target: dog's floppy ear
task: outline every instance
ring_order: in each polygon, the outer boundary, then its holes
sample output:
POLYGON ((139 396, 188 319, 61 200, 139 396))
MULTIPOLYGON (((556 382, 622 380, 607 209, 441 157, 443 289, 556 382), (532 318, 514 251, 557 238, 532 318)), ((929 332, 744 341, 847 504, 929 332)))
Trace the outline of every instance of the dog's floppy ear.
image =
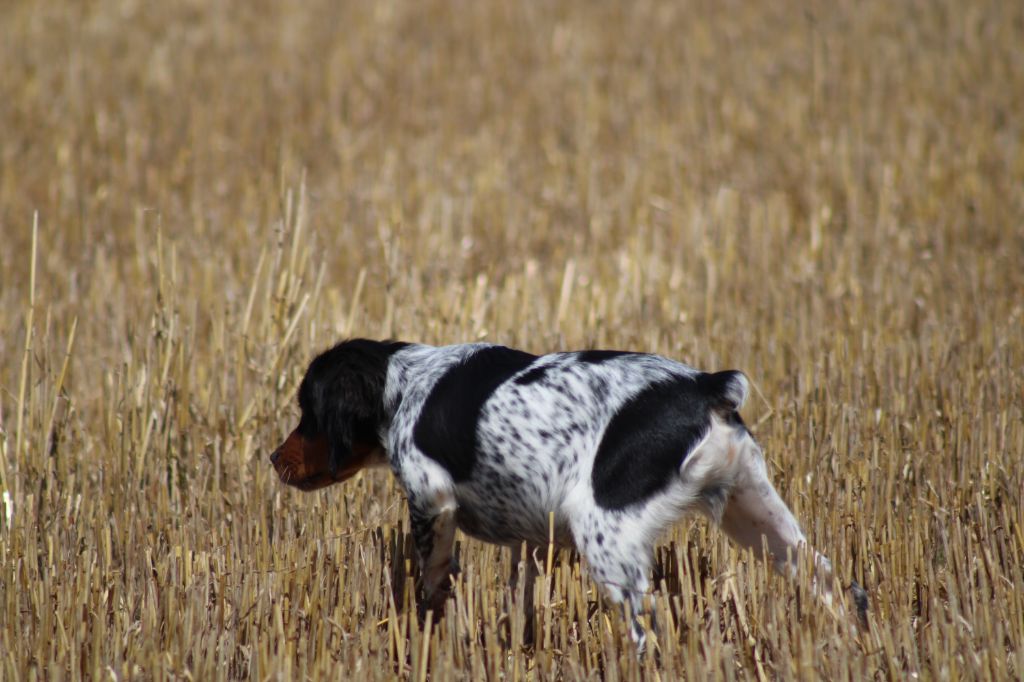
POLYGON ((353 445, 359 425, 371 419, 375 410, 373 406, 366 401, 369 397, 363 378, 347 363, 342 363, 334 369, 327 381, 322 382, 317 400, 319 409, 318 419, 328 444, 329 451, 328 464, 330 473, 335 476, 344 468, 345 464, 352 456, 353 445))
POLYGON ((328 465, 331 476, 337 476, 342 467, 344 462, 352 456, 353 428, 354 418, 350 412, 340 405, 327 419, 325 429, 329 450, 328 465))
POLYGON ((327 438, 329 450, 328 466, 332 475, 337 475, 351 458, 354 444, 377 440, 377 432, 383 417, 383 397, 386 369, 386 357, 374 352, 376 344, 366 343, 367 348, 352 341, 338 346, 323 354, 311 365, 308 377, 313 379, 312 396, 321 430, 327 438))

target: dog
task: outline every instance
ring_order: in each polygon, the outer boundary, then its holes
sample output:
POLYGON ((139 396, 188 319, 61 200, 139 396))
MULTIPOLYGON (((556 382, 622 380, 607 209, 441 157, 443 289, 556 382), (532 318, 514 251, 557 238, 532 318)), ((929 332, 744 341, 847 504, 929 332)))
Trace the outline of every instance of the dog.
MULTIPOLYGON (((698 510, 717 523, 736 543, 760 556, 764 547, 776 571, 794 577, 801 555, 809 551, 813 559, 813 591, 829 605, 834 601, 830 560, 809 548, 801 527, 768 479, 763 453, 738 413, 748 394, 748 380, 740 371, 703 372, 659 355, 611 350, 589 350, 536 355, 498 345, 477 343, 437 346, 352 338, 329 349, 312 360, 298 391, 300 423, 270 458, 281 481, 307 492, 340 482, 369 467, 390 467, 407 495, 411 531, 419 561, 420 608, 441 611, 458 568, 452 554, 456 527, 472 537, 513 548, 515 561, 524 542, 530 556, 549 544, 578 550, 612 602, 629 609, 632 636, 642 651, 647 634, 637 617, 643 612, 656 539, 685 513, 698 510)), ((536 561, 527 561, 528 583, 536 576, 536 561)))

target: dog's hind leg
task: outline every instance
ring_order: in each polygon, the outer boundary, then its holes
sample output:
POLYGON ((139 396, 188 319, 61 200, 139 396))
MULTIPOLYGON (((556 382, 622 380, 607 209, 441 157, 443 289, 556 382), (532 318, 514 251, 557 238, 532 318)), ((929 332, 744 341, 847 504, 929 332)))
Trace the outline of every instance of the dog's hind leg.
POLYGON ((646 632, 638 617, 646 613, 644 599, 649 587, 649 578, 653 556, 653 546, 640 534, 626 532, 622 518, 617 519, 612 515, 595 515, 585 518, 573 518, 571 522, 574 539, 577 549, 586 558, 592 578, 604 588, 610 600, 621 607, 629 619, 632 637, 637 645, 638 653, 644 652, 646 641, 646 632))
MULTIPOLYGON (((720 526, 736 543, 760 556, 765 542, 773 566, 778 573, 791 577, 795 575, 803 552, 813 552, 814 571, 813 590, 829 606, 833 606, 833 577, 831 563, 825 556, 811 549, 797 521, 768 478, 764 459, 758 446, 747 433, 742 433, 734 444, 734 455, 733 481, 726 494, 724 507, 721 511, 720 526)), ((841 604, 834 604, 841 613, 844 609, 841 604)))

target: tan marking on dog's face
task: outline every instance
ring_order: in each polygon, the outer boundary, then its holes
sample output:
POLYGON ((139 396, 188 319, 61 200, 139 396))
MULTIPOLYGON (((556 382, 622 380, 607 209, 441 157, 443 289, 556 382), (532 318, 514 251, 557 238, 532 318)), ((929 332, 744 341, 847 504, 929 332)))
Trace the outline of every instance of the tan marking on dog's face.
POLYGON ((354 443, 352 455, 337 473, 330 472, 329 457, 329 448, 326 438, 322 436, 312 439, 305 439, 297 430, 292 432, 277 450, 278 458, 271 460, 281 481, 304 491, 314 491, 348 479, 365 467, 374 454, 374 448, 354 443))

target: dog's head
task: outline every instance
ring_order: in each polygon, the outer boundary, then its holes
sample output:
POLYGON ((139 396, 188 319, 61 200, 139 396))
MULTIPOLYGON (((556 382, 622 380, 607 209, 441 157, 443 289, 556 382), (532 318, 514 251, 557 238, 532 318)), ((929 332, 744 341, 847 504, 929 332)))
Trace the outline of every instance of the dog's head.
POLYGON ((307 491, 316 490, 348 479, 364 467, 384 463, 386 459, 380 437, 385 418, 384 392, 389 356, 404 344, 356 339, 343 342, 321 354, 312 361, 299 388, 298 399, 301 414, 300 423, 270 458, 282 482, 307 491))

